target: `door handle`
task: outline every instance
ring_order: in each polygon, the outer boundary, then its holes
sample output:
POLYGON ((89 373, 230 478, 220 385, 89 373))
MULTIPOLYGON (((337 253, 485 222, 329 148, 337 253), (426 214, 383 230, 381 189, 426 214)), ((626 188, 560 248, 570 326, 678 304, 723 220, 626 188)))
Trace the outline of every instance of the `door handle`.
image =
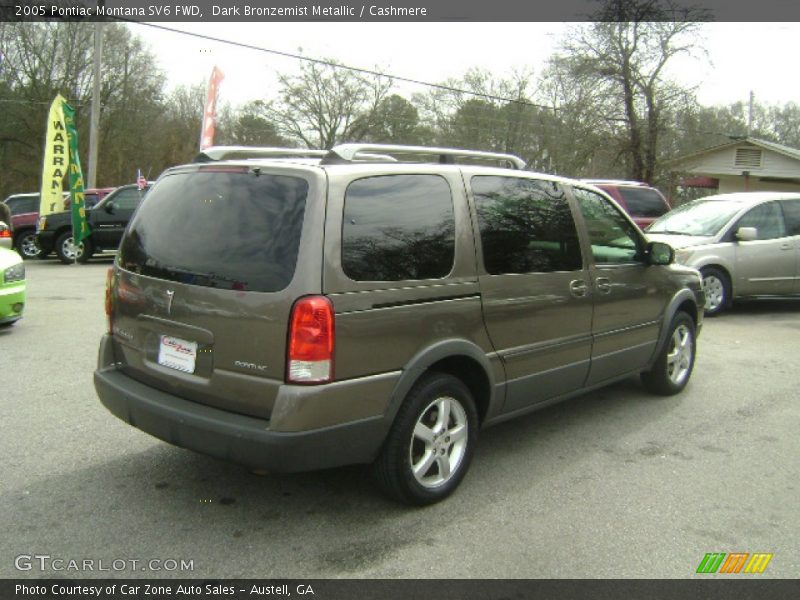
POLYGON ((597 289, 599 293, 609 294, 611 290, 611 283, 609 278, 604 277, 600 277, 595 279, 595 284, 597 289))
POLYGON ((793 249, 793 245, 789 243, 785 243, 780 246, 781 251, 782 250, 788 250, 793 249))
POLYGON ((578 297, 584 297, 586 294, 588 289, 585 280, 574 280, 569 283, 570 292, 573 296, 578 297))

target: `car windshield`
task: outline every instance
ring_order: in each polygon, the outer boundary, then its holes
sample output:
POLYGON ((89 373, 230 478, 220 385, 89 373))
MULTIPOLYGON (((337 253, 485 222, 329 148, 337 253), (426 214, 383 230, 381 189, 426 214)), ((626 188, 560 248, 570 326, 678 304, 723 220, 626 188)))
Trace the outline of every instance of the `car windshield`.
POLYGON ((742 203, 719 200, 709 200, 701 199, 681 206, 673 210, 656 221, 646 230, 650 233, 657 233, 696 236, 713 236, 718 234, 721 230, 742 207, 742 203))

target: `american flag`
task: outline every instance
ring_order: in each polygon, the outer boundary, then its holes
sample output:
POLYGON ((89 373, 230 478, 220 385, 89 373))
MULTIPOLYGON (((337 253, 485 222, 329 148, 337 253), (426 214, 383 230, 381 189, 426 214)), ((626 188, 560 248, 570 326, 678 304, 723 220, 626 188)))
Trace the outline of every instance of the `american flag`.
POLYGON ((142 174, 141 169, 137 169, 137 180, 136 180, 139 191, 144 190, 144 189, 147 185, 147 180, 142 174))

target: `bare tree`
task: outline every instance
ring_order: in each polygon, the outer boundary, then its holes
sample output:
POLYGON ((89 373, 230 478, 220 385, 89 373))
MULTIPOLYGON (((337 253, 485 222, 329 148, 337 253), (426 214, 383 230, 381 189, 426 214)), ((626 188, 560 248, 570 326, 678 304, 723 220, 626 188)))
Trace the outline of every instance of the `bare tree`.
POLYGON ((619 150, 629 177, 651 182, 655 176, 659 136, 667 124, 666 116, 672 106, 687 100, 691 93, 667 81, 665 68, 675 56, 700 50, 697 41, 699 23, 706 15, 694 9, 682 7, 672 0, 606 0, 593 23, 577 27, 566 41, 558 59, 574 80, 591 83, 610 100, 603 108, 604 119, 623 125, 625 133, 619 150))
POLYGON ((388 77, 364 75, 341 67, 331 59, 328 64, 304 63, 298 75, 279 75, 281 88, 278 100, 267 105, 266 113, 281 134, 299 141, 308 147, 328 149, 341 142, 357 139, 364 135, 371 125, 373 116, 391 88, 392 81, 388 77))

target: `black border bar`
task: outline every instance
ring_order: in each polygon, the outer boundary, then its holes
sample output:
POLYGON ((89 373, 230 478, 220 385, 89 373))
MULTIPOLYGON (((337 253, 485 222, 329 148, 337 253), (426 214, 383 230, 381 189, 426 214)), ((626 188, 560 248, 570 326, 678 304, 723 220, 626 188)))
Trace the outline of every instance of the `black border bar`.
POLYGON ((744 0, 338 0, 175 0, 100 0, 105 7, 102 14, 98 14, 98 0, 0 0, 0 21, 79 20, 92 21, 105 19, 156 22, 361 22, 443 22, 462 21, 485 22, 576 22, 597 20, 600 8, 612 6, 616 10, 631 11, 631 3, 649 3, 661 11, 661 20, 753 21, 768 22, 800 21, 800 4, 794 0, 759 0, 755 2, 744 0))
POLYGON ((800 580, 757 579, 752 576, 728 578, 713 575, 681 580, 438 580, 272 579, 203 580, 171 579, 162 580, 142 579, 28 579, 0 580, 0 598, 7 600, 86 600, 90 599, 111 600, 251 600, 255 598, 307 600, 353 600, 357 599, 406 600, 413 598, 438 598, 444 600, 539 600, 562 599, 572 600, 651 599, 683 600, 689 598, 708 600, 781 600, 800 597, 800 580))

